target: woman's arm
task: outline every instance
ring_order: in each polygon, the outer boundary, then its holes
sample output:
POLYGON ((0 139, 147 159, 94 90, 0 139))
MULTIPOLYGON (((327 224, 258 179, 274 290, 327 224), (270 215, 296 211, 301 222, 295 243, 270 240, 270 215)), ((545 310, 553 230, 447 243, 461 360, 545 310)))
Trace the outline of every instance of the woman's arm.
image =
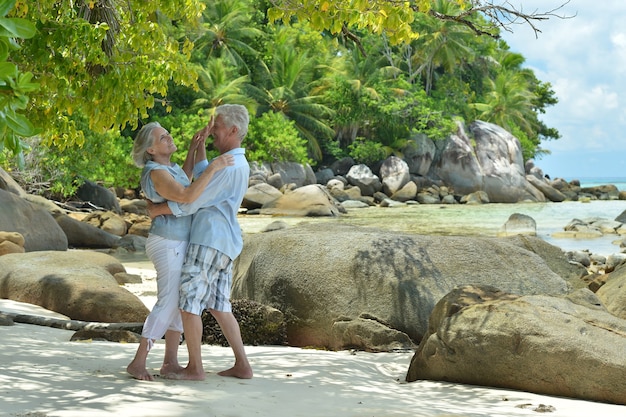
POLYGON ((193 138, 190 142, 189 149, 186 158, 182 167, 183 170, 187 175, 190 180, 192 178, 193 168, 199 159, 197 158, 203 155, 206 160, 206 150, 205 145, 206 139, 210 132, 210 122, 209 124, 194 134, 193 138))
POLYGON ((204 172, 194 181, 189 186, 185 187, 174 179, 171 174, 164 170, 154 170, 150 173, 153 184, 157 193, 167 200, 182 203, 189 203, 198 198, 213 176, 216 172, 228 166, 233 165, 234 161, 234 157, 229 154, 224 154, 214 159, 204 172))

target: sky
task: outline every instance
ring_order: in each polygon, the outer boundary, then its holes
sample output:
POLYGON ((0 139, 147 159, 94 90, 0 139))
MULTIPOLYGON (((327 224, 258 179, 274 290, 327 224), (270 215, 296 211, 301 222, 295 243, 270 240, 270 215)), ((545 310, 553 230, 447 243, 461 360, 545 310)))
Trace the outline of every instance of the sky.
MULTIPOLYGON (((542 142, 541 147, 549 150, 551 154, 535 160, 535 164, 552 178, 558 177, 568 179, 626 177, 626 70, 626 0, 571 0, 566 4, 566 0, 509 0, 508 2, 528 14, 553 10, 563 5, 555 14, 571 18, 552 17, 548 20, 535 23, 540 32, 537 36, 528 25, 515 25, 510 27, 513 33, 503 31, 503 37, 513 52, 521 53, 526 59, 524 67, 532 69, 539 80, 550 83, 559 103, 549 107, 540 118, 546 125, 557 129, 561 135, 561 139, 542 142)), ((506 0, 494 0, 493 4, 501 4, 506 0)))

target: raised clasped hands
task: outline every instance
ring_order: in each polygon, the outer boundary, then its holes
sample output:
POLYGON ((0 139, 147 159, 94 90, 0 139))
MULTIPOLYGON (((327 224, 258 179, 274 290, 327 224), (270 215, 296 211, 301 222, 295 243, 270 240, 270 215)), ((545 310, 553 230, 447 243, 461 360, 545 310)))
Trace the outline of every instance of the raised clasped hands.
POLYGON ((208 124, 194 134, 190 146, 190 150, 195 150, 205 146, 206 140, 212 132, 214 124, 214 117, 212 116, 208 124))

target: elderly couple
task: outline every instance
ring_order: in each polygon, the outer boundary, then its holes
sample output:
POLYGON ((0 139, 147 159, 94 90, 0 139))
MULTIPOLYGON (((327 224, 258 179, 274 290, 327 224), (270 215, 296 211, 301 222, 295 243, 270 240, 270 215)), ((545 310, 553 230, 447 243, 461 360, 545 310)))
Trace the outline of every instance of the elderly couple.
POLYGON ((171 162, 170 157, 177 149, 169 132, 155 122, 145 125, 136 137, 132 153, 133 161, 142 168, 141 187, 149 202, 149 212, 153 221, 146 243, 146 253, 155 266, 157 274, 157 302, 145 321, 139 346, 133 360, 126 369, 135 379, 154 380, 146 367, 147 356, 155 340, 165 337, 165 356, 160 372, 161 376, 174 379, 203 380, 205 376, 201 354, 203 324, 200 316, 206 308, 215 318, 236 356, 234 366, 217 374, 242 378, 252 378, 253 372, 246 355, 238 323, 231 311, 230 295, 233 261, 241 252, 243 244, 242 235, 236 216, 248 185, 249 167, 241 143, 247 133, 249 117, 246 107, 239 105, 223 105, 218 107, 207 125, 193 136, 183 167, 171 162), (190 360, 185 368, 180 366, 177 358, 180 339, 183 330, 190 360), (206 159, 205 142, 209 134, 213 136, 215 147, 221 155, 210 163, 206 159))

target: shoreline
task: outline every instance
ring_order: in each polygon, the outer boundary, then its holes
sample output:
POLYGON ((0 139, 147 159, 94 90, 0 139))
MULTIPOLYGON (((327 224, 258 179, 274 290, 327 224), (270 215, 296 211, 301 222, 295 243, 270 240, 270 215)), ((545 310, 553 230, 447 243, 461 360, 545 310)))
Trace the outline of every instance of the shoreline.
MULTIPOLYGON (((277 346, 245 346, 256 375, 250 381, 217 376, 216 372, 232 365, 232 353, 229 347, 203 345, 203 359, 208 373, 205 381, 175 381, 158 378, 152 382, 134 380, 124 371, 138 345, 96 341, 69 342, 72 331, 19 323, 2 329, 0 356, 3 365, 0 375, 2 406, 1 416, 62 417, 106 416, 185 417, 206 416, 331 417, 384 417, 397 416, 430 417, 523 417, 547 410, 552 417, 622 416, 626 410, 624 406, 542 395, 510 390, 433 381, 403 382, 413 352, 377 353, 342 351, 336 352, 277 346)), ((148 360, 149 369, 158 373, 165 345, 159 340, 148 360)), ((0 310, 16 307, 34 314, 47 314, 41 308, 0 299, 0 310)), ((181 345, 180 356, 182 361, 186 360, 186 349, 181 345)))
MULTIPOLYGON (((109 416, 134 417, 258 416, 269 417, 519 417, 548 412, 550 417, 588 417, 592 415, 615 417, 625 415, 626 406, 541 395, 513 390, 425 380, 408 383, 404 379, 414 352, 373 353, 358 351, 328 351, 281 346, 245 346, 255 373, 254 379, 246 380, 218 376, 216 372, 231 366, 233 358, 230 348, 203 344, 202 351, 207 377, 205 381, 177 381, 158 378, 152 382, 134 380, 125 370, 137 347, 137 343, 116 343, 100 341, 69 342, 72 331, 41 326, 17 323, 13 326, 0 327, 0 397, 2 401, 0 416, 61 417, 109 416)), ((122 262, 129 273, 142 275, 142 284, 126 284, 127 289, 137 295, 149 308, 156 299, 155 272, 150 262, 141 258, 122 262)), ((64 316, 33 305, 0 299, 0 310, 60 318, 64 316)), ((164 351, 164 342, 156 341, 148 360, 148 369, 158 374, 164 351)), ((178 353, 182 364, 187 360, 186 347, 182 345, 178 353)))

